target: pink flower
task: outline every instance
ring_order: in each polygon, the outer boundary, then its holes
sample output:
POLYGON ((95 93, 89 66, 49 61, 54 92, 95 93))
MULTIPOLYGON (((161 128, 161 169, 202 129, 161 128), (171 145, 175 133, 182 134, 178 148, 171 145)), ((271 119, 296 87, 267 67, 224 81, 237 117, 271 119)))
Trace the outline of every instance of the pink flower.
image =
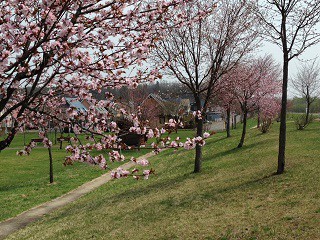
POLYGON ((152 129, 149 129, 149 130, 146 136, 148 137, 146 138, 150 138, 149 139, 154 137, 154 133, 152 129))
POLYGON ((184 147, 187 151, 188 150, 194 149, 196 145, 193 138, 192 140, 189 138, 186 139, 188 140, 184 143, 184 147))
POLYGON ((116 171, 111 171, 111 178, 114 179, 119 179, 120 178, 120 174, 116 171))
POLYGON ((210 133, 206 132, 203 134, 203 136, 205 139, 209 137, 210 137, 210 133))
POLYGON ((177 142, 176 141, 172 141, 170 144, 170 147, 175 148, 179 147, 178 146, 177 142))
POLYGON ((52 142, 47 138, 44 138, 43 141, 43 143, 46 148, 50 148, 52 146, 52 142))
POLYGON ((149 161, 146 159, 141 159, 142 160, 138 160, 136 163, 139 165, 144 166, 148 166, 149 165, 149 161))
POLYGON ((101 143, 97 143, 96 145, 95 143, 95 148, 99 151, 103 149, 103 147, 101 143))
POLYGON ((146 181, 149 177, 151 171, 149 170, 144 170, 143 173, 144 179, 146 179, 146 181))

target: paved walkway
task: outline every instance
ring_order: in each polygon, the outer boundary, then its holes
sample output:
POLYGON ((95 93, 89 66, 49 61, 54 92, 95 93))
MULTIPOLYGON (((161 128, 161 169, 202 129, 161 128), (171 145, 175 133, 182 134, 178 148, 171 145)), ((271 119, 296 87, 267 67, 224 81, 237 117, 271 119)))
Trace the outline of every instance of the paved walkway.
MULTIPOLYGON (((82 185, 76 189, 55 199, 28 210, 20 214, 15 217, 8 219, 0 223, 0 240, 5 238, 10 234, 15 232, 23 228, 29 224, 41 218, 45 215, 74 201, 75 201, 84 195, 90 192, 111 180, 110 172, 109 172, 93 180, 82 185)), ((129 162, 120 166, 124 169, 128 169, 134 166, 134 162, 129 162)), ((151 152, 138 158, 148 158, 154 154, 151 152)))

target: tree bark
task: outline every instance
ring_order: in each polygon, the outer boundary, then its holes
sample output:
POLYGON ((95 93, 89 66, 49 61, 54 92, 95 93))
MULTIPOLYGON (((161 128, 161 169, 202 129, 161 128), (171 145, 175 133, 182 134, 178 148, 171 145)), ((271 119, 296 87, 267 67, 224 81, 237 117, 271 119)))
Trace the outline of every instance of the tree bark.
POLYGON ((308 125, 310 112, 310 104, 311 106, 310 101, 307 101, 306 115, 305 124, 306 125, 308 125))
MULTIPOLYGON (((201 171, 202 163, 202 145, 201 147, 198 143, 196 146, 195 164, 194 169, 194 173, 197 173, 201 171)), ((203 134, 203 121, 202 119, 198 119, 197 126, 197 136, 202 136, 203 134)))
MULTIPOLYGON (((202 145, 201 147, 198 143, 196 146, 195 162, 194 169, 194 173, 198 173, 201 171, 202 163, 202 145)), ((200 119, 198 118, 196 119, 197 123, 197 135, 195 136, 203 136, 203 120, 202 118, 200 119)), ((200 112, 202 107, 201 104, 201 100, 199 96, 196 96, 195 98, 198 112, 199 110, 200 112)))
POLYGON ((281 110, 280 123, 279 144, 278 161, 277 174, 281 174, 284 172, 285 168, 285 157, 286 137, 286 124, 287 104, 287 94, 288 76, 289 64, 288 55, 285 51, 284 53, 283 74, 282 95, 281 110))
POLYGON ((227 138, 231 137, 230 128, 230 117, 231 113, 230 115, 231 110, 230 112, 230 106, 227 110, 227 114, 226 125, 227 138))
POLYGON ((48 148, 49 156, 49 173, 50 183, 53 183, 54 182, 53 175, 53 165, 52 152, 51 147, 48 148))
POLYGON ((243 124, 242 135, 239 143, 237 147, 240 148, 243 146, 245 138, 246 133, 247 117, 247 113, 248 112, 244 111, 243 116, 243 124))
POLYGON ((57 129, 54 129, 54 143, 56 146, 57 142, 57 129))
POLYGON ((15 127, 12 127, 12 128, 9 133, 7 137, 3 140, 0 141, 0 151, 6 148, 7 147, 9 147, 14 138, 16 133, 17 133, 17 129, 16 131, 15 127))

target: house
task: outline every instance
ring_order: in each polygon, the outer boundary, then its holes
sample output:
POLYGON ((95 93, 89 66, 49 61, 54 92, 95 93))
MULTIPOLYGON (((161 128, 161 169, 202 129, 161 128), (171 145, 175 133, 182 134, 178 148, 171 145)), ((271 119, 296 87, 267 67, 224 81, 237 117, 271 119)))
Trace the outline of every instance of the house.
POLYGON ((184 98, 186 99, 181 99, 179 105, 179 109, 185 113, 189 114, 191 110, 191 106, 190 99, 184 98))
POLYGON ((209 107, 206 113, 206 115, 205 120, 209 122, 219 122, 223 121, 224 117, 224 110, 220 107, 209 107))
POLYGON ((150 127, 161 127, 172 118, 177 119, 178 118, 179 104, 174 101, 169 101, 162 98, 159 95, 152 93, 148 95, 146 99, 142 101, 141 105, 142 117, 146 119, 144 120, 149 120, 149 123, 150 127))

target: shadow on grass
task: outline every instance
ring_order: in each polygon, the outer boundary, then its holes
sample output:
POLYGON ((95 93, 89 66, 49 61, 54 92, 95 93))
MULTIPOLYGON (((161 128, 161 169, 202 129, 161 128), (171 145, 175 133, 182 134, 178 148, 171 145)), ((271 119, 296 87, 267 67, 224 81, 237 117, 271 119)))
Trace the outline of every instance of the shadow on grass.
POLYGON ((210 156, 210 159, 206 157, 203 158, 204 161, 211 160, 215 160, 218 158, 220 158, 228 156, 228 155, 240 153, 250 149, 252 149, 258 146, 262 146, 261 145, 270 141, 269 139, 265 139, 265 140, 260 141, 242 146, 241 148, 236 147, 228 150, 216 153, 210 156))

